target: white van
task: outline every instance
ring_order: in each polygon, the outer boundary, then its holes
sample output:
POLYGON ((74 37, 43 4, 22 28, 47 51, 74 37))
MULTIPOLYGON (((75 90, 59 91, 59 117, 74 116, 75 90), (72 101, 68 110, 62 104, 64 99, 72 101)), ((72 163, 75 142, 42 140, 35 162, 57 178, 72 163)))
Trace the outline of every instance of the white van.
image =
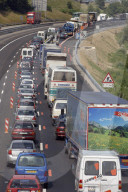
POLYGON ((54 102, 52 110, 52 115, 53 125, 54 125, 56 120, 61 113, 61 109, 64 109, 64 113, 66 114, 67 100, 68 99, 56 99, 54 102))
POLYGON ((44 41, 47 37, 46 31, 38 31, 37 36, 42 38, 43 40, 44 41))
POLYGON ((25 57, 29 57, 33 58, 34 52, 33 48, 23 48, 21 52, 21 59, 23 59, 25 57))
POLYGON ((80 150, 79 152, 76 169, 75 180, 75 188, 77 192, 122 192, 121 179, 121 171, 119 159, 118 155, 119 154, 114 151, 96 151, 80 150))

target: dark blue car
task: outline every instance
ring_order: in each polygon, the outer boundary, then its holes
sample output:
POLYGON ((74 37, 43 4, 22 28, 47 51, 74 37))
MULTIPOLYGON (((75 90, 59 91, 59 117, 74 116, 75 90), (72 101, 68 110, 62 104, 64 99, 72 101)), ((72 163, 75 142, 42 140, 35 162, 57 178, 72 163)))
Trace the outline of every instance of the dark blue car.
POLYGON ((34 153, 20 153, 17 158, 15 169, 15 174, 22 175, 37 175, 37 176, 39 179, 41 183, 45 185, 46 188, 48 184, 48 172, 46 159, 44 154, 42 153, 36 152, 32 152, 34 153))

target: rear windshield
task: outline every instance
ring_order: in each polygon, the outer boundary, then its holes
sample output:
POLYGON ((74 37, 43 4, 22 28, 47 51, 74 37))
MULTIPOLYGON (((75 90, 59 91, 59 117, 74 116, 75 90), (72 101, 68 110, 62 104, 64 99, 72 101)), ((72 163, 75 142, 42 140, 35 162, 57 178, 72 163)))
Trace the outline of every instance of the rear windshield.
POLYGON ((20 85, 19 89, 20 88, 31 88, 31 85, 20 85))
POLYGON ((60 122, 59 125, 59 127, 65 127, 65 123, 64 122, 60 122))
POLYGON ((23 110, 19 110, 21 111, 18 111, 18 115, 25 115, 30 116, 34 116, 34 111, 23 110))
POLYGON ((27 55, 27 51, 23 51, 23 55, 27 55))
POLYGON ((18 124, 15 124, 15 128, 17 129, 21 129, 25 128, 29 129, 33 128, 33 125, 30 123, 22 123, 18 124))
POLYGON ((33 93, 33 90, 29 90, 31 89, 27 90, 29 89, 24 89, 19 92, 24 93, 33 93))
POLYGON ((22 143, 20 142, 16 142, 12 144, 12 149, 33 149, 33 144, 31 143, 26 143, 28 142, 24 143, 26 142, 22 143))
POLYGON ((32 84, 32 81, 24 81, 23 84, 32 84))
POLYGON ((29 72, 22 72, 21 75, 31 75, 31 73, 29 72))
POLYGON ((56 105, 56 109, 65 109, 67 107, 67 103, 57 103, 56 105))
POLYGON ((97 161, 86 161, 85 164, 85 175, 99 175, 99 162, 97 161))
POLYGON ((103 162, 102 163, 102 175, 107 176, 116 176, 117 174, 116 166, 116 162, 112 161, 105 161, 103 162))
POLYGON ((25 101, 27 102, 20 102, 20 104, 18 105, 23 106, 34 106, 34 103, 33 102, 29 102, 25 101))
POLYGON ((32 55, 32 51, 28 51, 28 55, 32 55))
POLYGON ((41 167, 45 165, 44 158, 40 156, 32 155, 24 155, 26 156, 21 156, 18 163, 19 166, 23 166, 36 167, 41 167))
POLYGON ((15 179, 17 180, 13 180, 10 186, 10 188, 22 188, 20 189, 25 188, 38 188, 37 184, 35 180, 27 179, 15 179))

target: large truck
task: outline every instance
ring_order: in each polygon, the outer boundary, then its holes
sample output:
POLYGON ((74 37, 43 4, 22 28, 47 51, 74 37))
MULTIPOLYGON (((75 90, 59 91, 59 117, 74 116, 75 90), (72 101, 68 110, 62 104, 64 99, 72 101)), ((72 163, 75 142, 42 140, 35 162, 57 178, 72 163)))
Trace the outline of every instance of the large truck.
POLYGON ((52 67, 62 66, 66 67, 67 61, 67 54, 65 53, 52 52, 48 52, 47 55, 46 62, 46 66, 44 80, 44 94, 45 98, 47 98, 48 90, 48 78, 49 68, 52 67))
POLYGON ((120 155, 120 159, 121 169, 128 170, 128 101, 118 97, 106 92, 82 92, 77 91, 77 92, 68 92, 67 113, 66 138, 65 141, 65 150, 71 158, 77 158, 79 150, 113 150, 117 151, 120 155))
POLYGON ((41 21, 41 12, 28 12, 26 17, 27 19, 27 24, 34 24, 42 22, 41 21))
POLYGON ((40 68, 41 68, 42 75, 46 74, 45 73, 46 65, 47 57, 47 53, 50 52, 61 53, 61 48, 59 47, 55 44, 43 44, 42 55, 41 64, 40 68))
POLYGON ((67 88, 73 90, 71 91, 76 91, 77 89, 77 75, 76 71, 73 68, 69 67, 62 66, 54 67, 54 66, 49 68, 48 78, 47 89, 47 100, 49 107, 52 107, 53 103, 56 98, 58 91, 58 89, 63 88, 67 88))
POLYGON ((89 26, 95 24, 95 23, 97 20, 97 12, 88 12, 89 20, 89 26))
POLYGON ((78 27, 78 23, 76 22, 70 21, 68 21, 63 25, 62 30, 65 30, 66 31, 68 35, 72 35, 74 34, 72 33, 76 31, 78 27))
POLYGON ((90 19, 88 14, 83 14, 85 13, 81 14, 80 13, 79 20, 79 25, 81 25, 87 27, 88 27, 88 26, 90 19))

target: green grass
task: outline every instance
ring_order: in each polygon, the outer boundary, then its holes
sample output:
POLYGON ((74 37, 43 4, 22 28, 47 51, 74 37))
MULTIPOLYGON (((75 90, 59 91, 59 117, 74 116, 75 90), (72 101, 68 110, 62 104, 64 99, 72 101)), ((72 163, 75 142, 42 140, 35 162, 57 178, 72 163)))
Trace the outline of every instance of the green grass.
POLYGON ((120 154, 128 154, 128 138, 121 137, 115 136, 110 136, 106 134, 89 133, 88 136, 88 148, 91 149, 100 150, 104 150, 108 149, 111 150, 115 150, 120 154))

